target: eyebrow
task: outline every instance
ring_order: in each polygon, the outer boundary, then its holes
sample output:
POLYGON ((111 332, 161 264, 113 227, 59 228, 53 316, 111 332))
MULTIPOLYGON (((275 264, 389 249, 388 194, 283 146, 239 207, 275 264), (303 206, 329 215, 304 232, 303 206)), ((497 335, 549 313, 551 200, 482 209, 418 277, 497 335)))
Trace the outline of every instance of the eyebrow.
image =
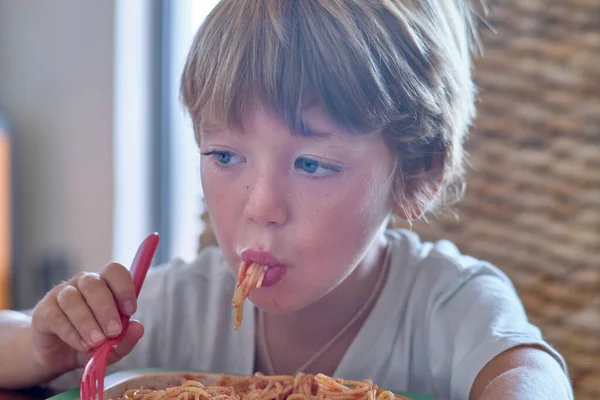
POLYGON ((310 126, 303 118, 301 124, 301 129, 299 133, 300 136, 315 138, 325 139, 329 138, 333 136, 333 132, 315 129, 310 126))
POLYGON ((200 132, 203 133, 211 134, 212 133, 221 132, 225 130, 225 127, 221 125, 209 122, 202 122, 200 126, 200 132))
POLYGON ((304 128, 302 132, 301 131, 300 136, 311 138, 320 139, 327 139, 334 135, 330 132, 323 131, 319 131, 307 128, 304 128))
POLYGON ((202 122, 198 134, 199 139, 203 137, 205 138, 221 133, 238 133, 238 130, 230 130, 227 126, 220 124, 209 122, 202 122))
MULTIPOLYGON (((333 136, 333 132, 315 129, 303 124, 300 131, 296 132, 292 131, 292 136, 301 136, 311 138, 323 139, 327 139, 333 136)), ((229 131, 225 126, 217 124, 211 123, 203 123, 200 127, 199 134, 203 137, 208 137, 214 134, 221 133, 229 131)))

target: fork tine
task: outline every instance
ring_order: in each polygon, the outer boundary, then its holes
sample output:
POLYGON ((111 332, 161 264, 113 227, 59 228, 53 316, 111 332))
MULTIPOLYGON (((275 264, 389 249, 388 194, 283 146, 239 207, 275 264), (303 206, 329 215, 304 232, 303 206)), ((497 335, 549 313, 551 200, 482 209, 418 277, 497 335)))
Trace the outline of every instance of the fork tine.
MULTIPOLYGON (((83 384, 80 384, 80 400, 86 400, 85 393, 85 389, 83 384)), ((83 381, 83 377, 85 374, 85 370, 83 371, 82 380, 80 381, 83 381)))
POLYGON ((90 367, 88 376, 86 381, 86 385, 88 389, 88 396, 87 400, 94 400, 96 399, 96 395, 95 374, 95 364, 91 364, 90 367))
MULTIPOLYGON (((104 400, 104 383, 105 373, 106 367, 97 370, 96 380, 98 396, 98 400, 104 400)), ((112 347, 107 345, 107 350, 100 355, 99 356, 101 365, 106 366, 108 358, 108 354, 109 354, 112 347)))
POLYGON ((93 367, 93 372, 90 383, 92 388, 92 395, 91 400, 95 400, 97 399, 99 394, 98 391, 98 382, 97 378, 98 370, 98 363, 96 362, 93 367))
POLYGON ((81 400, 90 400, 89 393, 88 376, 89 378, 89 368, 87 365, 82 376, 80 388, 80 392, 81 400))
POLYGON ((98 386, 98 396, 99 400, 104 400, 104 374, 102 368, 99 372, 99 374, 96 381, 98 386))
MULTIPOLYGON (((84 384, 80 384, 80 399, 83 400, 87 400, 86 385, 84 384)), ((84 382, 85 376, 85 371, 84 371, 81 382, 84 382)))
POLYGON ((93 390, 93 394, 90 400, 104 400, 104 387, 105 371, 108 358, 113 347, 110 342, 98 350, 98 352, 94 355, 94 359, 91 364, 92 368, 91 370, 93 371, 90 383, 93 390))

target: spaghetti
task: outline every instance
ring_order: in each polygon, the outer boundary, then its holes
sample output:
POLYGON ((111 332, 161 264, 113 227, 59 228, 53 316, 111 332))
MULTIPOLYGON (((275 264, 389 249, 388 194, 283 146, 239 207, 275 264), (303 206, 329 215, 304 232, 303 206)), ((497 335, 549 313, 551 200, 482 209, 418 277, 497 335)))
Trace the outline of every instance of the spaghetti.
POLYGON ((238 330, 241 325, 243 317, 243 306, 246 299, 254 288, 261 288, 265 273, 265 267, 254 263, 248 267, 246 263, 242 262, 239 269, 236 282, 236 287, 232 301, 232 305, 235 311, 234 318, 234 330, 238 330))
POLYGON ((127 390, 118 400, 249 400, 393 400, 400 399, 409 400, 407 398, 379 388, 369 379, 358 381, 344 380, 320 374, 315 375, 300 373, 295 376, 267 376, 259 373, 249 376, 236 376, 222 375, 218 383, 214 385, 205 385, 197 381, 189 380, 180 385, 162 390, 136 389, 127 390))

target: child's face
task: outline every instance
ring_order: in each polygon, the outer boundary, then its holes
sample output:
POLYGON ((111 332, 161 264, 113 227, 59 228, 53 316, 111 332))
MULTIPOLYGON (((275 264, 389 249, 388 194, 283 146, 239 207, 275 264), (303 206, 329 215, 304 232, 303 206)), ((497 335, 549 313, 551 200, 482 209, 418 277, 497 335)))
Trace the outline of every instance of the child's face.
POLYGON ((282 264, 285 274, 278 284, 253 291, 251 298, 254 304, 268 311, 287 312, 306 307, 331 291, 349 275, 365 256, 392 208, 391 178, 394 160, 381 134, 356 135, 341 131, 318 107, 307 111, 304 119, 309 131, 327 133, 321 137, 292 136, 286 126, 259 107, 243 118, 243 133, 222 128, 204 118, 201 130, 200 145, 202 153, 201 171, 204 194, 216 237, 232 270, 237 273, 241 260, 241 252, 249 248, 267 250, 282 264))

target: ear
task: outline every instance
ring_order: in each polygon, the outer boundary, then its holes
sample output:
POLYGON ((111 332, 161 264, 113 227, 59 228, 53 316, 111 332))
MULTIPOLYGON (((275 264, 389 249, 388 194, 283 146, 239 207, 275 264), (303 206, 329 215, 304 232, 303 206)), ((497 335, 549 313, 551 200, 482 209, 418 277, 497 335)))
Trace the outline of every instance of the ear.
POLYGON ((395 196, 396 200, 394 202, 393 209, 396 216, 409 222, 420 219, 431 207, 436 198, 443 181, 443 173, 444 155, 441 153, 435 153, 423 161, 423 166, 418 173, 410 177, 397 179, 396 189, 400 195, 395 196))

